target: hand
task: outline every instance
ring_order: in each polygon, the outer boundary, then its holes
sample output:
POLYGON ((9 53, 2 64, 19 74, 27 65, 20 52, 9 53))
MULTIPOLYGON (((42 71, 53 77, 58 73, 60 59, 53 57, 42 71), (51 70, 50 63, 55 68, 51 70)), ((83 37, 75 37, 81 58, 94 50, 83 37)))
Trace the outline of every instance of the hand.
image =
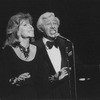
POLYGON ((68 70, 67 72, 68 67, 63 67, 59 72, 59 80, 63 79, 64 77, 68 75, 68 70))
POLYGON ((19 82, 22 81, 26 81, 24 80, 31 77, 31 75, 27 72, 25 73, 24 73, 20 75, 17 77, 9 79, 9 81, 12 85, 17 84, 15 85, 20 86, 19 82))
POLYGON ((17 81, 24 80, 31 77, 31 75, 27 72, 28 73, 24 73, 18 76, 20 77, 16 78, 19 80, 17 81))
POLYGON ((56 75, 51 75, 51 77, 49 77, 49 80, 52 82, 56 80, 58 80, 58 75, 59 73, 54 74, 56 75))
POLYGON ((51 77, 49 77, 49 80, 52 82, 56 80, 61 80, 62 79, 69 74, 69 72, 71 69, 71 67, 67 68, 69 67, 63 67, 59 72, 54 75, 51 75, 51 77))

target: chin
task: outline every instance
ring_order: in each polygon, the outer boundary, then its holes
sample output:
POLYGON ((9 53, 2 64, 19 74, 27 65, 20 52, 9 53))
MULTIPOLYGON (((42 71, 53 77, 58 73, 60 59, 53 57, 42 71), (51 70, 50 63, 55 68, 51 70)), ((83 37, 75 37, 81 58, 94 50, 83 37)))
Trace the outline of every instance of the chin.
POLYGON ((28 35, 31 37, 34 37, 33 33, 28 35))
POLYGON ((53 36, 50 38, 55 38, 57 36, 53 36))
POLYGON ((54 40, 55 38, 55 36, 50 36, 49 38, 50 40, 54 40))
POLYGON ((51 35, 52 38, 55 38, 56 36, 56 34, 51 35))
POLYGON ((27 38, 31 38, 35 36, 32 35, 28 35, 30 36, 27 36, 27 38))

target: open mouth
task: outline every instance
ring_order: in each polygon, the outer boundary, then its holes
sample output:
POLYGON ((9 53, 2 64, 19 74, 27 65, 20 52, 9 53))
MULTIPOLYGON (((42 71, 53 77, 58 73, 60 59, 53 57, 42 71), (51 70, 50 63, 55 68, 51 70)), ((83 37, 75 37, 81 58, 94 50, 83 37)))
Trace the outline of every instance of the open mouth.
POLYGON ((30 33, 31 32, 35 32, 32 30, 27 31, 30 33))
POLYGON ((50 32, 52 35, 56 33, 56 30, 50 30, 50 32))

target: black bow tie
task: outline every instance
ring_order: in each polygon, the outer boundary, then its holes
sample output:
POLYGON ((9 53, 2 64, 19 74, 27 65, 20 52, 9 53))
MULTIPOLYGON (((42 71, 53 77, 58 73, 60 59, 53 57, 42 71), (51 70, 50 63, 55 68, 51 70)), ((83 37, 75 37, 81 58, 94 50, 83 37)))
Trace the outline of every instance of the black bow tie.
POLYGON ((52 48, 53 46, 53 45, 57 48, 58 47, 58 43, 56 39, 55 41, 47 41, 46 44, 50 50, 52 48))

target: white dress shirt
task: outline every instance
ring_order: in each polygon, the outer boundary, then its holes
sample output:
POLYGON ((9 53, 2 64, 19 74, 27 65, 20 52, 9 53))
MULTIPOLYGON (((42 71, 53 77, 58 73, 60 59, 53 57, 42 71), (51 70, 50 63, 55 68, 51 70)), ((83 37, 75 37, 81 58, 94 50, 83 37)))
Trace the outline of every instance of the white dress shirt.
POLYGON ((54 46, 50 49, 47 47, 46 42, 49 41, 51 41, 43 37, 43 42, 46 48, 47 53, 49 57, 54 68, 57 74, 58 70, 59 72, 61 68, 61 55, 59 47, 57 48, 53 45, 54 46))

